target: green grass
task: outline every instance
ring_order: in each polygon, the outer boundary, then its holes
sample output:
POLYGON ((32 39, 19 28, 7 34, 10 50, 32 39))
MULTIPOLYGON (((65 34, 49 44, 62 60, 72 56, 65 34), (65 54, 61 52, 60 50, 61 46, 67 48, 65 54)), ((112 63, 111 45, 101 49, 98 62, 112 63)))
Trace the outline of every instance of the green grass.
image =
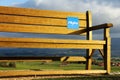
MULTIPOLYGON (((35 61, 37 62, 16 62, 16 68, 4 67, 0 67, 0 70, 84 70, 85 68, 85 64, 71 63, 67 65, 63 66, 59 66, 62 64, 58 61, 57 61, 46 63, 35 61)), ((92 65, 92 69, 94 70, 99 69, 97 70, 102 70, 105 68, 96 65, 92 65)), ((112 68, 112 72, 116 72, 120 71, 120 67, 113 66, 112 68)))
POLYGON ((8 69, 13 70, 24 70, 33 69, 37 69, 46 70, 44 69, 50 70, 54 70, 52 69, 57 70, 61 70, 59 69, 66 70, 72 70, 76 69, 74 70, 79 69, 84 69, 85 67, 85 65, 83 64, 69 64, 65 66, 61 66, 60 67, 61 63, 57 61, 56 62, 44 63, 44 64, 41 62, 17 62, 16 64, 16 68, 0 67, 0 70, 10 70, 8 69))
POLYGON ((116 66, 112 66, 111 68, 112 72, 120 72, 120 67, 116 66))
MULTIPOLYGON (((4 67, 0 67, 0 70, 84 70, 85 68, 85 64, 71 63, 67 65, 63 66, 59 66, 61 65, 61 63, 57 61, 53 62, 46 63, 35 61, 37 62, 16 62, 16 68, 4 67)), ((71 78, 73 77, 69 78, 58 78, 54 79, 50 78, 44 79, 35 79, 38 80, 120 80, 120 76, 119 75, 115 76, 109 76, 111 75, 107 76, 106 75, 102 76, 82 76, 71 78)), ((112 72, 118 72, 119 71, 120 73, 120 67, 113 66, 112 68, 112 72)), ((92 65, 92 69, 94 70, 98 69, 101 70, 104 68, 96 65, 92 65)))

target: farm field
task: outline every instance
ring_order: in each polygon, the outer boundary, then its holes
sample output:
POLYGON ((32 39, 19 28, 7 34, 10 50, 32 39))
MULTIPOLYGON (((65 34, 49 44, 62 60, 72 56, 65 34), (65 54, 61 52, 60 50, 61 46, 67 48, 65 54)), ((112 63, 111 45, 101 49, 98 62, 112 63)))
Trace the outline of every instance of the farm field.
MULTIPOLYGON (((58 61, 50 62, 41 62, 38 61, 34 62, 16 62, 15 65, 17 66, 13 67, 0 67, 0 70, 84 70, 85 68, 85 64, 73 63, 64 63, 64 64, 58 61)), ((120 67, 118 66, 112 66, 112 72, 120 72, 120 67)), ((103 68, 103 66, 93 65, 92 66, 93 71, 94 70, 99 69, 97 70, 102 70, 103 68)))
POLYGON ((62 64, 62 63, 58 61, 53 61, 55 62, 47 62, 49 63, 43 62, 16 62, 16 67, 15 68, 13 67, 0 67, 0 70, 30 70, 28 69, 33 70, 54 70, 52 69, 57 70, 71 70, 84 69, 85 67, 85 65, 83 64, 74 63, 66 64, 62 64))
MULTIPOLYGON (((49 62, 42 62, 37 61, 33 62, 15 62, 16 66, 14 67, 0 67, 0 70, 6 70, 4 71, 9 70, 84 70, 85 68, 85 64, 73 63, 67 63, 63 64, 59 61, 49 62)), ((40 79, 42 78, 32 79, 35 80, 120 80, 120 75, 81 75, 76 77, 72 77, 56 78, 44 78, 40 79)), ((114 66, 112 66, 112 71, 111 71, 112 73, 116 72, 120 72, 120 67, 114 66)), ((99 69, 102 70, 103 68, 102 66, 94 65, 92 65, 92 69, 94 70, 98 69, 97 70, 99 69)))

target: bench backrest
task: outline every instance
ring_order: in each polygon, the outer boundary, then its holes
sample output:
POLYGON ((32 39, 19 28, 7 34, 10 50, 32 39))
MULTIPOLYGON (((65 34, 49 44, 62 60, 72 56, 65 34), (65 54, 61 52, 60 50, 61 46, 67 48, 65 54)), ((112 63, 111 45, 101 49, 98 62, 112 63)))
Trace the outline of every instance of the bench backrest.
POLYGON ((67 17, 69 17, 70 16, 79 18, 79 26, 80 24, 79 30, 84 29, 91 26, 92 25, 91 22, 92 21, 90 16, 91 16, 90 12, 88 10, 86 13, 70 12, 61 12, 45 10, 40 10, 30 9, 22 8, 6 7, 0 6, 0 31, 3 32, 18 32, 35 33, 39 33, 56 34, 77 34, 73 32, 77 31, 73 29, 68 29, 67 26, 67 17))

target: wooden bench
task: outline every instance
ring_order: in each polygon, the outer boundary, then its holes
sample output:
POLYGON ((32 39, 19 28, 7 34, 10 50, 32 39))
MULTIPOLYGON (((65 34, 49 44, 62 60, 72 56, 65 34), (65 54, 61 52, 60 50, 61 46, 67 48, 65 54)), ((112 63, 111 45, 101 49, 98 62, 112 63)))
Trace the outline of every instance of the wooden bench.
MULTIPOLYGON (((92 26, 92 16, 90 11, 84 12, 86 13, 70 12, 61 12, 57 11, 41 10, 30 9, 22 8, 6 7, 0 6, 0 32, 8 32, 15 33, 13 32, 22 33, 35 33, 49 34, 53 34, 72 35, 79 35, 86 36, 86 39, 84 40, 68 39, 63 39, 43 38, 28 38, 8 37, 0 37, 0 47, 5 48, 53 48, 57 49, 55 48, 76 49, 85 49, 87 50, 86 57, 87 60, 86 65, 86 70, 73 70, 63 71, 65 70, 59 71, 0 71, 0 76, 9 76, 28 75, 52 75, 71 74, 80 74, 99 73, 110 73, 110 63, 111 51, 110 32, 110 27, 114 26, 110 23, 107 23, 95 26, 92 26), (95 50, 99 50, 104 59, 104 64, 105 62, 104 69, 105 70, 91 70, 91 68, 92 54, 93 54, 95 50), (104 34, 104 39, 102 40, 92 40, 92 31, 95 30, 100 30, 98 29, 103 29, 104 31, 103 36, 104 34), (77 20, 78 23, 70 22, 71 25, 77 24, 76 28, 68 27, 69 26, 69 22, 68 17, 77 20), (77 27, 78 25, 78 29, 77 27)), ((1 56, 0 60, 2 61, 10 59, 9 57, 7 58, 2 58, 1 56)), ((14 60, 19 60, 19 56, 18 58, 14 58, 14 60)), ((29 61, 28 57, 27 58, 29 61)))

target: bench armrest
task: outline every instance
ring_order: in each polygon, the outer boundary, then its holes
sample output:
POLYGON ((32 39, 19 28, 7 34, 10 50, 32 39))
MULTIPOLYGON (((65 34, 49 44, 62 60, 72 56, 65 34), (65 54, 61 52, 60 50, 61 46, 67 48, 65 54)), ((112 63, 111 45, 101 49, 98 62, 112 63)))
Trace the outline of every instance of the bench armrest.
POLYGON ((89 29, 84 29, 80 30, 70 33, 71 34, 78 34, 78 35, 86 32, 89 31, 97 30, 102 29, 113 27, 113 24, 111 23, 106 23, 104 24, 98 25, 87 28, 89 29))
POLYGON ((88 30, 90 31, 95 30, 108 28, 113 27, 113 24, 111 23, 107 23, 103 24, 90 27, 88 30))

